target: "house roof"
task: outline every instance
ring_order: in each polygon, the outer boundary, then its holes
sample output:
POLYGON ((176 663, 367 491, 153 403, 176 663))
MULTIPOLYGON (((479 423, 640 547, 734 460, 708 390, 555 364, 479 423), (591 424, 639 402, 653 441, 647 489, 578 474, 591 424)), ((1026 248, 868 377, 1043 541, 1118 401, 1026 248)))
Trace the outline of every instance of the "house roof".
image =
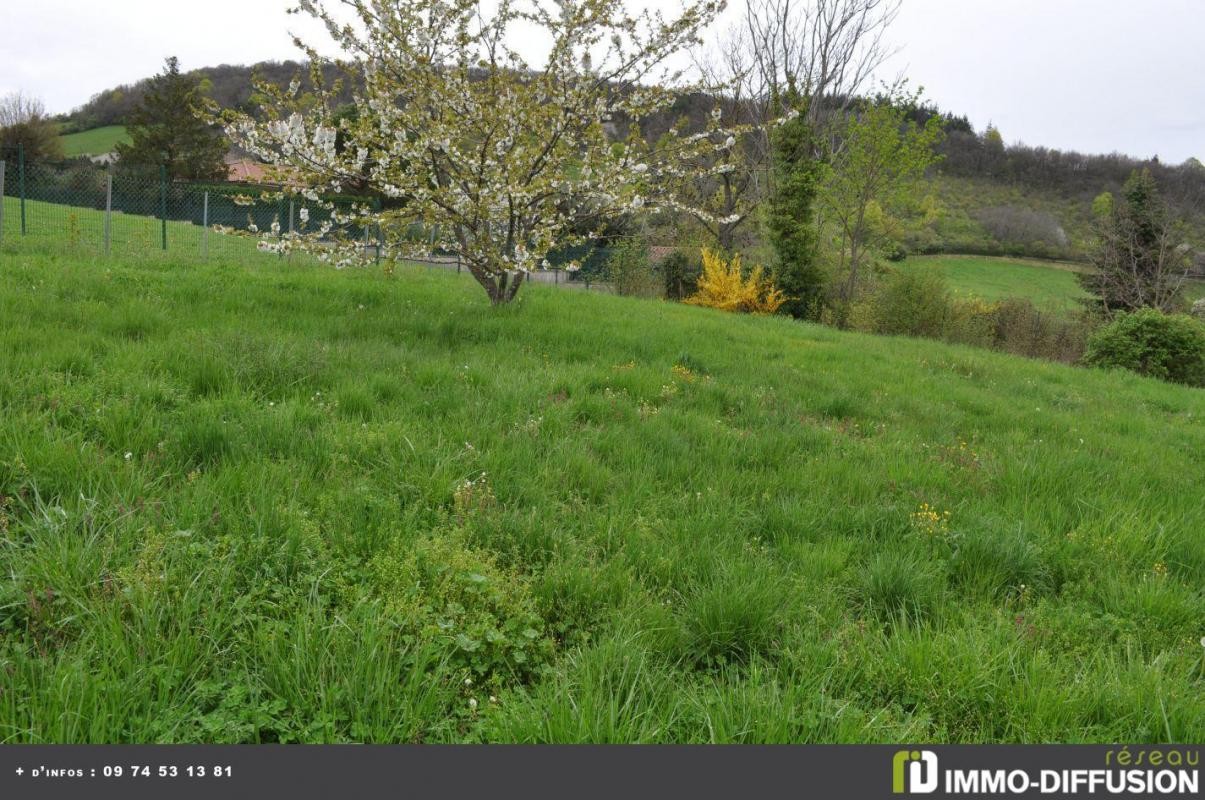
POLYGON ((236 159, 227 159, 228 180, 234 182, 261 183, 268 180, 267 165, 254 161, 249 158, 238 158, 236 159))

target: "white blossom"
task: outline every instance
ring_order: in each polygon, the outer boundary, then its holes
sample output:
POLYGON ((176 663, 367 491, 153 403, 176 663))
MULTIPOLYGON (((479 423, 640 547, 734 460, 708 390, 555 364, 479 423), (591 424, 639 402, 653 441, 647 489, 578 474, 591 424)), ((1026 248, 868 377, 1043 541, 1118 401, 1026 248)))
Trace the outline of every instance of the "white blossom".
POLYGON ((262 86, 267 106, 254 116, 230 112, 225 128, 233 141, 282 171, 307 204, 298 214, 303 228, 282 236, 279 222, 263 234, 250 222, 246 230, 262 237, 261 247, 276 253, 300 248, 340 268, 385 256, 393 258, 435 250, 456 255, 496 302, 509 300, 528 272, 547 264, 550 251, 588 242, 587 232, 623 214, 686 208, 675 196, 678 185, 696 175, 688 165, 714 151, 716 141, 737 142, 733 131, 721 129, 718 107, 705 131, 686 135, 672 130, 664 147, 638 140, 617 142, 613 119, 634 125, 671 108, 677 96, 658 79, 670 77, 664 61, 689 48, 720 10, 713 0, 687 0, 680 17, 663 19, 619 10, 608 0, 532 0, 526 5, 451 3, 441 0, 348 0, 353 8, 371 9, 364 23, 349 27, 323 0, 300 0, 298 10, 316 18, 361 71, 352 101, 357 113, 335 121, 330 110, 347 100, 319 85, 303 95, 296 81, 286 91, 262 86), (518 35, 547 42, 544 61, 530 64, 507 45, 518 35), (403 200, 380 210, 349 206, 344 196, 370 194, 403 200), (364 230, 380 230, 386 238, 381 254, 364 247, 364 230), (417 223, 428 233, 420 238, 401 235, 417 223), (607 75, 607 81, 582 80, 582 65, 594 76, 607 75), (313 209, 320 209, 322 223, 309 228, 313 209), (630 92, 611 91, 615 85, 633 86, 630 92))

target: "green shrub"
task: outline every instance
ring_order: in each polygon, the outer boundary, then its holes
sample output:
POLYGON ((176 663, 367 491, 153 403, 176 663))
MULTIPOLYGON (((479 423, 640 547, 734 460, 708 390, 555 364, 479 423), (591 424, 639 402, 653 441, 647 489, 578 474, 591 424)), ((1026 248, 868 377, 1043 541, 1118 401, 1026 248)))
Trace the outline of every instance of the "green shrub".
POLYGON ((936 267, 904 268, 891 271, 872 300, 873 310, 872 314, 874 331, 880 333, 936 338, 941 338, 951 313, 951 298, 944 277, 936 267))
POLYGON ((399 622, 406 636, 416 644, 434 639, 445 646, 450 664, 468 671, 480 683, 496 685, 532 679, 551 659, 554 648, 525 581, 499 566, 490 554, 468 546, 459 530, 437 531, 414 542, 399 541, 370 562, 375 591, 383 600, 387 611, 399 622))
POLYGON ((944 340, 956 343, 991 348, 996 346, 995 335, 994 315, 997 305, 975 297, 955 299, 951 302, 943 336, 944 340))
POLYGON ((702 272, 702 265, 701 258, 694 256, 683 250, 675 250, 663 259, 660 268, 664 284, 665 297, 670 300, 681 301, 697 292, 699 278, 702 272))
POLYGON ((643 242, 627 239, 612 251, 607 261, 607 270, 609 278, 618 294, 626 296, 637 296, 646 297, 659 295, 660 288, 651 266, 648 246, 643 242))
POLYGON ((902 243, 892 243, 886 247, 883 254, 887 261, 897 263, 905 261, 908 255, 908 250, 902 243))
POLYGON ((1040 309, 1029 299, 1015 297, 991 303, 976 297, 956 297, 952 295, 939 268, 927 266, 894 268, 875 290, 863 296, 849 306, 846 323, 855 330, 890 335, 909 335, 989 348, 1029 357, 1072 363, 1078 362, 1083 355, 1092 326, 1087 317, 1067 318, 1040 309))
POLYGON ((1083 355, 1090 329, 1086 320, 1076 319, 1066 319, 1039 309, 1027 298, 1009 298, 995 304, 990 313, 990 320, 993 330, 993 348, 1014 354, 1071 363, 1079 360, 1083 355))
POLYGON ((1152 309, 1143 309, 1136 312, 1119 315, 1113 322, 1097 331, 1090 340, 1083 360, 1087 365, 1110 368, 1122 368, 1164 380, 1196 386, 1205 386, 1205 326, 1186 315, 1167 315, 1152 309))

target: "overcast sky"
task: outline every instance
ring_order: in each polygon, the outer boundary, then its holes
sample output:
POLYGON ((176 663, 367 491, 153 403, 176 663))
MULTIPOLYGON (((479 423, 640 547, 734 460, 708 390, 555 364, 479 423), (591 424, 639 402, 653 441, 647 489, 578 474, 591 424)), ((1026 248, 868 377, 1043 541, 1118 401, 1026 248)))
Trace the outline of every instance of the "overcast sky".
MULTIPOLYGON (((1177 163, 1193 155, 1205 161, 1205 0, 906 0, 890 35, 900 48, 889 67, 925 87, 926 95, 947 110, 968 115, 978 131, 994 121, 1008 141, 1090 152, 1119 152, 1177 163)), ((178 55, 185 69, 224 63, 244 63, 297 56, 287 31, 295 30, 316 41, 322 37, 299 16, 284 16, 290 0, 52 0, 38 3, 0 0, 0 94, 19 89, 42 98, 53 113, 71 110, 99 91, 157 73, 165 56, 178 55)))

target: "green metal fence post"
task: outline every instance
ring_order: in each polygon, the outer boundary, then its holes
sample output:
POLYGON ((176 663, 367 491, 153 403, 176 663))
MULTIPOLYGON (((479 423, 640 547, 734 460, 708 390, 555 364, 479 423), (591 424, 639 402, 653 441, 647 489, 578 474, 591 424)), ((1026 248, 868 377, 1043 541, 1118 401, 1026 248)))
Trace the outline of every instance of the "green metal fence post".
MULTIPOLYGON (((293 196, 289 195, 289 224, 280 230, 289 230, 289 239, 293 239, 293 196)), ((289 260, 293 261, 293 252, 289 250, 289 260)), ((284 258, 284 251, 281 251, 281 258, 284 258)), ((282 199, 282 206, 284 201, 282 199)))
POLYGON ((208 246, 209 226, 208 222, 209 214, 209 192, 205 190, 203 200, 203 212, 202 235, 202 254, 203 258, 208 258, 208 246))
POLYGON ((106 208, 104 222, 104 250, 105 256, 109 256, 111 249, 111 229, 112 207, 112 190, 113 180, 111 166, 106 176, 106 208))
POLYGON ((23 143, 18 145, 19 171, 19 184, 21 233, 24 237, 26 233, 26 214, 25 191, 25 156, 23 143))
POLYGON ((6 175, 6 162, 0 159, 0 243, 3 243, 4 215, 5 177, 6 175))
POLYGON ((166 251, 168 246, 167 244, 166 209, 167 198, 166 165, 161 165, 160 170, 160 209, 162 250, 166 251))

